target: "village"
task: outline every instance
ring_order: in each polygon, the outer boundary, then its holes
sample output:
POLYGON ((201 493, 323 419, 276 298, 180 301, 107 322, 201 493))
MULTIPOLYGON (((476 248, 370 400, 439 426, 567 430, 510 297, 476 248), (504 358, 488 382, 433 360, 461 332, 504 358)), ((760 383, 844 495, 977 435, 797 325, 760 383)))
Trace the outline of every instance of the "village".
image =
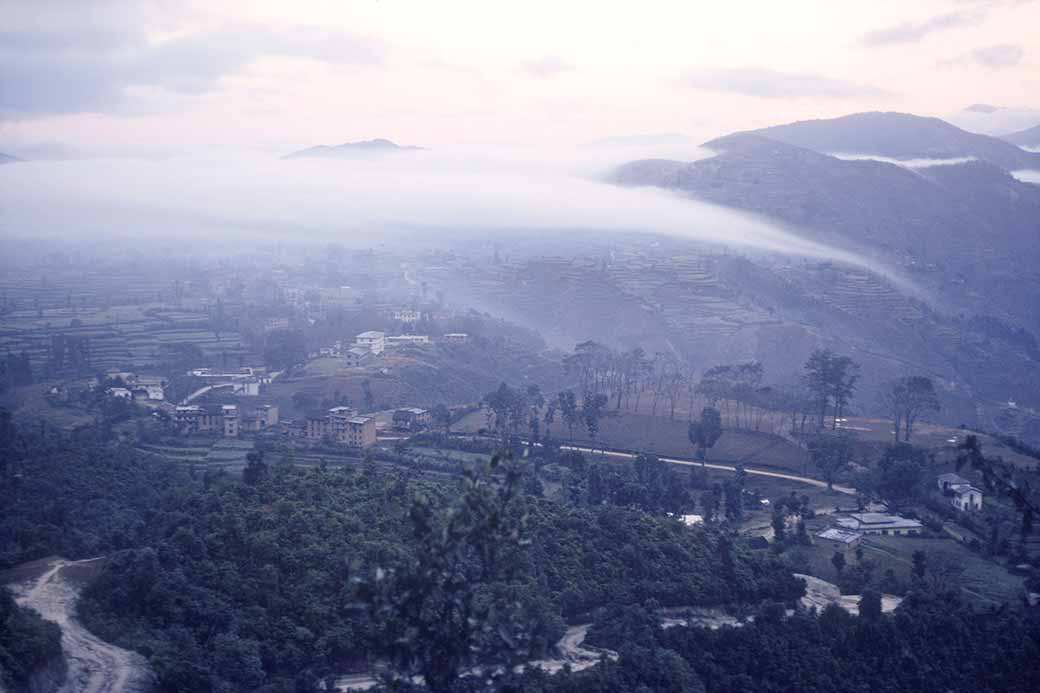
MULTIPOLYGON (((953 464, 965 432, 942 426, 920 425, 916 443, 931 451, 934 461, 913 503, 856 487, 892 438, 889 421, 847 416, 835 421, 855 436, 855 453, 830 489, 815 469, 806 440, 791 432, 795 422, 763 401, 754 415, 724 408, 723 432, 707 461, 699 460, 686 428, 711 401, 672 382, 674 372, 655 373, 613 398, 591 435, 584 425, 562 427, 555 397, 573 389, 581 400, 581 378, 567 366, 568 352, 547 345, 537 334, 449 300, 441 285, 415 279, 408 266, 376 255, 332 253, 338 264, 322 268, 328 286, 307 286, 312 270, 276 266, 260 280, 241 274, 191 282, 176 278, 157 292, 121 280, 105 306, 64 286, 59 272, 27 297, 23 283, 4 296, 8 329, 1 337, 10 353, 25 353, 40 381, 18 389, 18 407, 65 429, 109 420, 116 435, 146 453, 205 470, 239 472, 256 451, 301 465, 355 465, 370 459, 381 465, 456 473, 466 463, 487 458, 497 439, 486 397, 503 381, 522 382, 546 395, 530 409, 540 426, 517 428, 511 435, 518 446, 567 445, 611 464, 649 453, 690 475, 694 498, 712 495, 742 469, 746 480, 738 526, 750 549, 782 552, 803 572, 853 591, 882 580, 894 595, 908 581, 915 550, 955 556, 967 566, 962 581, 981 605, 1020 596, 1024 562, 1035 549, 1016 550, 1007 519, 994 540, 984 527, 1012 514, 1005 501, 984 493, 982 482, 953 464), (643 400, 629 401, 636 388, 648 390, 643 400)), ((551 463, 538 473, 547 495, 563 493, 570 473, 551 463)), ((996 437, 985 437, 986 445, 1027 471, 1039 461, 1008 448, 996 437)), ((703 522, 708 511, 701 507, 682 514, 687 523, 703 522)), ((439 278, 450 262, 429 263, 425 274, 439 278)))

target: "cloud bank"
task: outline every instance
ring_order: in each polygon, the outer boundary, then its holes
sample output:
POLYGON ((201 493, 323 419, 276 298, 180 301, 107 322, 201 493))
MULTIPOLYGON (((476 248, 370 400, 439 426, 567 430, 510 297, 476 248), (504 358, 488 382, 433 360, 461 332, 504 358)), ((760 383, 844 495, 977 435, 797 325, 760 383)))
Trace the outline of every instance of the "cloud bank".
POLYGON ((620 162, 647 155, 690 157, 690 150, 671 146, 633 150, 585 147, 536 155, 528 151, 476 150, 461 152, 418 152, 362 161, 313 159, 283 160, 256 154, 164 160, 99 159, 55 162, 24 162, 0 168, 0 198, 7 201, 0 231, 11 237, 119 237, 152 243, 188 238, 201 253, 209 242, 249 242, 255 239, 326 242, 332 240, 367 246, 412 238, 434 239, 454 231, 487 235, 516 231, 558 234, 581 231, 665 234, 728 247, 828 259, 867 266, 865 262, 849 253, 816 243, 762 219, 657 190, 623 188, 600 182, 594 178, 620 162))
POLYGON ((920 21, 905 22, 873 31, 863 35, 860 42, 866 46, 881 46, 897 44, 915 43, 934 33, 960 27, 977 25, 981 20, 981 15, 958 12, 937 15, 920 21))
POLYGON ((831 78, 817 73, 799 72, 785 72, 762 68, 721 68, 690 70, 686 72, 683 80, 685 84, 694 88, 768 98, 817 97, 835 98, 872 97, 884 95, 885 91, 875 87, 831 78))

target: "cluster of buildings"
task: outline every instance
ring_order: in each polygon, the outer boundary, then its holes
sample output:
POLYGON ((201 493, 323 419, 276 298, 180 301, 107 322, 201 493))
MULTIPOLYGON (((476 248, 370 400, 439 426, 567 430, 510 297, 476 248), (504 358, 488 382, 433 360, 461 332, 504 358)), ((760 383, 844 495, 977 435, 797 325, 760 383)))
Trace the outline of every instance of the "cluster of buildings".
POLYGON ((817 542, 827 545, 839 552, 844 553, 856 550, 865 535, 898 536, 910 536, 922 534, 923 526, 920 521, 893 514, 878 512, 849 513, 835 520, 835 525, 816 534, 817 542))
POLYGON ((185 435, 208 432, 217 432, 226 437, 238 437, 241 432, 261 432, 276 427, 279 422, 279 409, 272 405, 261 405, 254 407, 242 407, 232 404, 199 404, 176 406, 173 417, 174 424, 180 433, 185 435))
POLYGON ((106 373, 107 379, 120 381, 125 385, 108 388, 105 392, 110 396, 139 401, 164 401, 167 381, 163 376, 155 375, 140 375, 130 372, 112 370, 106 373))
MULTIPOLYGON (((363 448, 373 445, 376 441, 376 426, 374 417, 361 415, 353 408, 348 406, 340 406, 329 409, 324 415, 307 417, 302 428, 303 437, 312 440, 320 440, 327 437, 339 443, 355 448, 363 448)), ((300 435, 299 428, 294 435, 300 435)))

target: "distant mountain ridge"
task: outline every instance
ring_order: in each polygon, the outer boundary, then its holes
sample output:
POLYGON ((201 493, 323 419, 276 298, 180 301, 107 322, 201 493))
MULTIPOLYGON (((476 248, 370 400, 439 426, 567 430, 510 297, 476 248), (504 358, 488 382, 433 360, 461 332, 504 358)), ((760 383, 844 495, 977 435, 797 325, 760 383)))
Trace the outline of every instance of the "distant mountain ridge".
POLYGON ((425 150, 425 148, 417 146, 401 146, 390 140, 381 138, 347 143, 332 146, 328 145, 320 145, 297 151, 284 156, 283 159, 302 158, 355 158, 359 156, 363 156, 425 150))
POLYGON ((20 158, 6 154, 0 153, 0 164, 14 163, 22 161, 20 158))
POLYGON ((1001 139, 1021 147, 1040 147, 1040 124, 1030 128, 1002 136, 1001 139))
POLYGON ((756 135, 826 154, 838 153, 869 154, 897 159, 947 159, 970 157, 993 164, 1007 171, 1026 169, 1040 169, 1040 154, 1027 152, 1011 143, 994 137, 968 132, 940 119, 893 112, 866 112, 830 119, 801 121, 734 134, 756 135))

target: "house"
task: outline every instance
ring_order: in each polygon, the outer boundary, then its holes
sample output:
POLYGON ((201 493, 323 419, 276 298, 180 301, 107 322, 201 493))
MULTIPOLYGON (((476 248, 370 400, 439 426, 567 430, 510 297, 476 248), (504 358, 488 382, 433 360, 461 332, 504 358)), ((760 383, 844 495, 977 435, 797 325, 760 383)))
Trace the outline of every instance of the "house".
POLYGON ((816 534, 816 536, 820 543, 831 548, 836 551, 844 553, 855 549, 860 545, 863 535, 862 533, 846 529, 834 528, 830 528, 816 534))
POLYGON ((129 389, 122 387, 115 387, 106 389, 106 394, 111 397, 130 400, 133 400, 133 393, 129 389))
POLYGON ((949 490, 951 486, 960 485, 967 485, 971 484, 968 480, 954 473, 947 473, 937 476, 937 482, 938 486, 941 491, 945 491, 949 490))
POLYGON ((265 332, 269 332, 289 329, 290 325, 289 319, 285 317, 273 317, 265 320, 263 330, 265 332))
POLYGON ((324 416, 312 416, 307 418, 305 434, 308 439, 319 439, 328 436, 340 443, 356 448, 368 447, 376 442, 376 427, 374 417, 364 416, 359 416, 353 408, 346 406, 341 406, 330 409, 324 416))
POLYGON ((255 407, 241 418, 241 427, 242 431, 257 432, 264 431, 273 428, 277 426, 279 422, 279 410, 277 406, 267 404, 255 407))
POLYGON ((976 511, 982 509, 982 491, 973 485, 966 479, 956 474, 950 473, 941 475, 937 479, 937 484, 944 494, 950 497, 950 502, 952 506, 961 511, 976 511))
POLYGON ((355 416, 347 421, 347 424, 343 436, 337 440, 351 447, 362 449, 372 445, 376 442, 376 427, 374 417, 364 416, 355 416))
POLYGON ((393 310, 393 320, 406 323, 414 323, 420 321, 422 318, 422 312, 415 310, 402 309, 402 310, 393 310))
POLYGON ((238 437, 240 429, 238 407, 234 405, 182 405, 175 408, 173 419, 175 425, 182 434, 190 434, 217 431, 227 437, 238 437))
POLYGON ((913 535, 920 534, 922 530, 922 525, 920 521, 889 514, 868 512, 866 513, 851 513, 848 517, 838 518, 837 523, 841 528, 867 535, 913 535))
POLYGON ((469 337, 467 333, 447 333, 442 336, 443 340, 448 343, 464 343, 468 341, 469 337))
POLYGON ((428 410, 414 407, 398 408, 393 415, 393 425, 396 430, 417 431, 427 427, 431 421, 431 415, 428 410))
POLYGON ((343 354, 344 362, 345 366, 349 368, 355 368, 363 366, 371 358, 372 354, 371 350, 367 348, 354 346, 343 354))
POLYGON ((319 440, 328 435, 330 430, 328 416, 313 415, 307 417, 305 423, 305 437, 310 440, 319 440))
POLYGON ((240 430, 240 422, 239 413, 237 405, 222 405, 222 415, 223 433, 224 437, 238 437, 240 430))
POLYGON ((349 426, 349 421, 357 416, 358 412, 354 408, 347 406, 338 406, 328 410, 326 417, 329 423, 329 434, 335 439, 340 442, 346 437, 349 426))
POLYGON ((385 334, 380 331, 367 331, 357 335, 355 339, 355 344, 357 347, 366 348, 373 354, 377 355, 383 352, 385 345, 385 334))
POLYGON ((397 336, 389 336, 385 338, 385 345, 389 347, 411 345, 426 345, 430 343, 430 338, 426 335, 401 335, 397 336))

